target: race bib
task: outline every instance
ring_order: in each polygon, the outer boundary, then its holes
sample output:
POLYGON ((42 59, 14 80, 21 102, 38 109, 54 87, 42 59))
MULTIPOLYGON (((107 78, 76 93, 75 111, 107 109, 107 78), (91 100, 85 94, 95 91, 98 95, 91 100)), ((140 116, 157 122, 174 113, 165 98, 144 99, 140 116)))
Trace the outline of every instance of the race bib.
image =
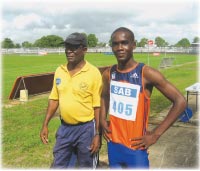
POLYGON ((138 103, 139 94, 140 90, 140 86, 138 85, 127 83, 119 82, 111 80, 110 85, 110 115, 113 115, 119 118, 127 120, 135 121, 138 103))

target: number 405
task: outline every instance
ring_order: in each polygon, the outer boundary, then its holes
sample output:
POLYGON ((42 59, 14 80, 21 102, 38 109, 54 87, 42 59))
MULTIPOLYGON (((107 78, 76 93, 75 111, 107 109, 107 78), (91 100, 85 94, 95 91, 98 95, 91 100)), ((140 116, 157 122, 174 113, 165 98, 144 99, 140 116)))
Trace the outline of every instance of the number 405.
POLYGON ((122 102, 118 102, 118 104, 115 100, 112 107, 112 108, 114 112, 116 112, 120 114, 124 114, 123 113, 128 116, 132 114, 133 105, 129 104, 126 104, 122 102))

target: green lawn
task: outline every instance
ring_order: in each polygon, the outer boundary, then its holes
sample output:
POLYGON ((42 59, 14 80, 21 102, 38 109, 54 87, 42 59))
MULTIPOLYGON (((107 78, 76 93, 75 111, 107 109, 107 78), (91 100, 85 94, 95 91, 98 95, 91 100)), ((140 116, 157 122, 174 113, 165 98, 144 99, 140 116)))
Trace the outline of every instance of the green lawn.
MULTIPOLYGON (((33 100, 32 98, 26 103, 19 103, 18 105, 14 105, 11 107, 6 107, 3 105, 13 103, 7 99, 14 83, 15 79, 19 76, 49 72, 54 72, 57 67, 66 61, 64 54, 59 55, 53 54, 45 56, 30 56, 8 55, 3 55, 3 69, 2 71, 3 79, 2 103, 3 101, 2 114, 2 166, 5 168, 49 168, 52 160, 52 150, 55 140, 55 133, 60 123, 58 117, 56 117, 50 122, 49 129, 50 132, 49 137, 49 145, 43 145, 40 140, 39 135, 42 123, 46 110, 48 98, 47 96, 42 96, 33 100)), ((197 65, 198 55, 178 54, 173 55, 166 55, 175 57, 174 66, 169 68, 160 70, 170 82, 172 82, 185 96, 185 88, 197 81, 197 65)), ((151 100, 151 115, 155 115, 170 105, 170 104, 155 88, 151 100)), ((97 54, 87 54, 86 59, 96 66, 107 66, 116 63, 114 56, 101 54, 95 53, 97 54)), ((161 58, 165 56, 163 53, 160 57, 155 57, 150 54, 150 67, 158 68, 161 58)), ((137 61, 147 63, 147 54, 135 54, 134 56, 137 61)), ((104 140, 103 143, 101 154, 106 154, 106 146, 104 140)), ((18 103, 18 99, 14 101, 18 103)))

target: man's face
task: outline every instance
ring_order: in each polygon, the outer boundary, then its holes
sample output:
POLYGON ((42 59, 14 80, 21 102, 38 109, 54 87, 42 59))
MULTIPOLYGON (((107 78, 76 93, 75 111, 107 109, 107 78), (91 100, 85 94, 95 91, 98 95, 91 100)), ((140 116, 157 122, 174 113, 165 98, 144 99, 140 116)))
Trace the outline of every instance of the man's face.
POLYGON ((131 57, 132 59, 133 54, 133 50, 135 47, 135 43, 131 38, 129 33, 124 31, 117 31, 117 32, 113 34, 112 38, 111 42, 112 40, 112 50, 118 61, 119 62, 125 62, 129 60, 131 57))
POLYGON ((83 45, 78 45, 66 44, 65 47, 65 52, 67 59, 69 63, 77 64, 84 59, 84 56, 87 50, 87 48, 82 46, 83 45))

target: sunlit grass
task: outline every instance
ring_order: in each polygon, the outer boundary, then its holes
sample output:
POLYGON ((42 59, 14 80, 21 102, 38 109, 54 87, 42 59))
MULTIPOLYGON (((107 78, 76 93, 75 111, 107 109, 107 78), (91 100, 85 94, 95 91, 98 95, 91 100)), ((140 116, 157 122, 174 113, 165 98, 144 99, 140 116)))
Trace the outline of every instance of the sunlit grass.
MULTIPOLYGON (((49 168, 53 158, 52 152, 55 141, 55 134, 60 122, 58 116, 52 119, 49 125, 49 145, 43 145, 40 140, 39 134, 46 111, 48 96, 43 96, 35 100, 30 100, 26 103, 15 105, 9 108, 4 107, 4 104, 10 103, 8 97, 13 85, 15 79, 19 76, 49 72, 54 72, 57 67, 61 64, 66 63, 66 59, 64 54, 52 54, 45 56, 30 56, 8 55, 3 55, 3 67, 2 71, 3 77, 3 92, 2 90, 3 95, 2 99, 3 103, 2 114, 2 163, 3 168, 49 168)), ((159 69, 169 81, 173 83, 180 91, 185 96, 185 88, 197 81, 197 55, 174 54, 175 59, 174 64, 172 67, 165 69, 159 69)), ((151 116, 158 113, 170 105, 169 101, 154 88, 151 100, 151 116)), ((86 60, 87 60, 96 66, 105 66, 115 64, 117 59, 112 55, 108 55, 96 53, 92 54, 86 54, 86 60)), ((164 55, 162 53, 160 57, 155 57, 150 54, 149 58, 150 66, 158 69, 161 60, 164 55)), ((138 61, 147 63, 147 54, 134 54, 134 58, 138 61)), ((107 146, 104 140, 102 146, 100 155, 106 155, 107 146)))

